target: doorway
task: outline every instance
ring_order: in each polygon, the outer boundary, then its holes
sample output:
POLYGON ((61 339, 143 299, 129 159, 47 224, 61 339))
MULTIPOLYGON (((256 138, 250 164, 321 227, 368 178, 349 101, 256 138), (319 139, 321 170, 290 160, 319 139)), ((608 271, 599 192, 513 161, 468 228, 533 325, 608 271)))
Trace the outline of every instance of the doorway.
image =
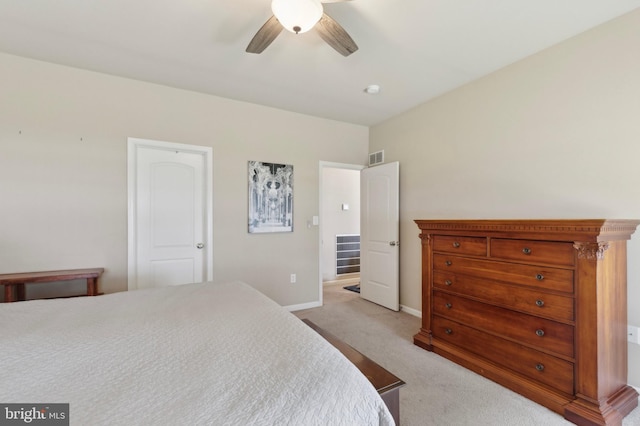
POLYGON ((212 280, 213 274, 212 197, 212 148, 167 142, 129 138, 128 145, 128 290, 182 284, 212 280))
MULTIPOLYGON (((343 203, 337 198, 328 196, 330 182, 325 179, 325 170, 350 170, 358 173, 354 178, 359 189, 356 198, 359 212, 357 221, 360 239, 360 268, 359 281, 362 289, 360 296, 370 301, 395 311, 400 310, 399 299, 399 162, 387 163, 368 168, 360 165, 320 162, 320 211, 322 217, 320 221, 319 256, 319 304, 323 304, 323 291, 325 279, 332 274, 325 272, 334 265, 326 259, 333 259, 332 250, 334 250, 336 238, 333 232, 327 232, 323 229, 328 221, 325 212, 335 212, 338 206, 344 211, 343 203)), ((333 186, 339 197, 345 197, 350 193, 345 191, 344 180, 333 186)))
POLYGON ((319 301, 323 303, 323 290, 325 285, 330 286, 336 285, 342 287, 359 285, 360 280, 359 265, 359 242, 356 247, 355 240, 359 241, 360 227, 360 171, 365 167, 361 165, 326 162, 320 162, 320 219, 319 223, 320 245, 320 276, 319 301))

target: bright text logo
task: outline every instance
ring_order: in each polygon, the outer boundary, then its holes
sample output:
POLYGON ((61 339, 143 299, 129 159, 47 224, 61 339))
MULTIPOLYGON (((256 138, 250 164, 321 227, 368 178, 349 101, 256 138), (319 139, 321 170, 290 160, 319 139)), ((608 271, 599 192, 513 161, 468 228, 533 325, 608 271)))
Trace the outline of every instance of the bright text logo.
POLYGON ((59 403, 51 404, 23 404, 13 403, 11 404, 0 404, 0 426, 23 425, 52 426, 69 426, 69 404, 63 404, 59 403))

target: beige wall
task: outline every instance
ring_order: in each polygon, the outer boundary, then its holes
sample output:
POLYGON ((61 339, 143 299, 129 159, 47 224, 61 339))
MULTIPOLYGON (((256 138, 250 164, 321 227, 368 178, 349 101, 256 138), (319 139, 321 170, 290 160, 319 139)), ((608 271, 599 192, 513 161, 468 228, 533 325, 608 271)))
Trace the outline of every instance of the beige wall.
POLYGON ((213 147, 214 178, 214 280, 240 279, 252 284, 283 305, 296 305, 317 301, 319 285, 319 254, 318 227, 307 228, 306 221, 319 214, 319 161, 366 164, 368 149, 368 128, 121 78, 0 54, 0 273, 105 266, 103 288, 107 293, 127 290, 127 137, 133 137, 213 147), (247 164, 249 160, 294 164, 294 232, 285 234, 247 234, 247 164), (290 273, 297 273, 297 284, 289 284, 290 273))
MULTIPOLYGON (((640 9, 632 13, 512 65, 372 128, 370 138, 370 152, 384 149, 387 161, 401 161, 401 305, 420 310, 420 244, 414 219, 445 218, 640 218, 640 54, 640 9)), ((629 323, 640 326, 640 229, 628 244, 629 323)), ((640 346, 630 345, 630 382, 640 388, 640 346)))

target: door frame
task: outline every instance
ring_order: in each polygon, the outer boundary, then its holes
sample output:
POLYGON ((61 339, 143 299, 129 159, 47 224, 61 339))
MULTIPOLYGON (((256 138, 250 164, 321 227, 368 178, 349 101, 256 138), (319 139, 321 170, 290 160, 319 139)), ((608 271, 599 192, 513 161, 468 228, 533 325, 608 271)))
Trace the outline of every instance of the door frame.
POLYGON ((129 137, 127 143, 127 176, 128 200, 128 290, 137 290, 137 249, 138 245, 136 223, 137 213, 136 209, 137 191, 137 182, 136 178, 138 161, 137 154, 138 149, 142 147, 147 149, 172 150, 202 155, 204 159, 204 171, 205 181, 203 186, 205 196, 204 205, 205 214, 204 225, 204 231, 206 239, 206 249, 203 263, 205 270, 203 274, 206 281, 213 281, 213 152, 212 147, 201 146, 170 142, 135 138, 129 137))
POLYGON ((324 218, 322 217, 323 207, 323 172, 324 168, 329 168, 361 171, 367 167, 361 164, 336 163, 338 162, 319 161, 319 216, 318 231, 319 257, 318 262, 319 278, 319 306, 323 305, 323 240, 322 238, 323 234, 323 226, 324 218))

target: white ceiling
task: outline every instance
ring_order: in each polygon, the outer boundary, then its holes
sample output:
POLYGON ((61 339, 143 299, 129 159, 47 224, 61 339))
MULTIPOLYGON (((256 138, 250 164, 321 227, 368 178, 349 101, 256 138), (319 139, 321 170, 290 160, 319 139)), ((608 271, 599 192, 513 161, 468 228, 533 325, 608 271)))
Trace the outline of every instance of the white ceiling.
POLYGON ((362 125, 374 125, 441 94, 634 9, 640 7, 640 0, 360 0, 323 5, 326 12, 347 30, 360 49, 346 59, 324 43, 314 31, 298 35, 285 31, 260 55, 245 53, 245 48, 257 30, 271 15, 269 0, 0 0, 0 50, 8 53, 220 96, 362 125), (365 94, 364 87, 378 83, 382 89, 377 96, 365 94))

